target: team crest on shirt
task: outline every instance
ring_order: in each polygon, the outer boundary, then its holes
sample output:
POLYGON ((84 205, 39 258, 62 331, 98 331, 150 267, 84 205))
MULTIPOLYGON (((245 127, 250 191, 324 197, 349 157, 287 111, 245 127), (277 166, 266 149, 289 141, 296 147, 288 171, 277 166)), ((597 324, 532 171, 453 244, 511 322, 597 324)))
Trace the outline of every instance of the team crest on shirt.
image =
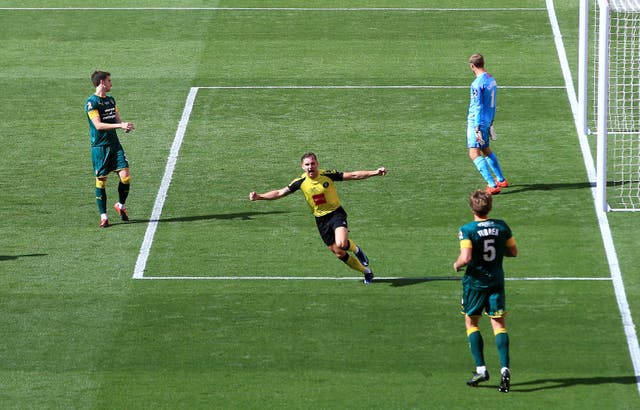
POLYGON ((323 185, 324 188, 326 188, 330 185, 329 184, 328 182, 324 182, 323 185))

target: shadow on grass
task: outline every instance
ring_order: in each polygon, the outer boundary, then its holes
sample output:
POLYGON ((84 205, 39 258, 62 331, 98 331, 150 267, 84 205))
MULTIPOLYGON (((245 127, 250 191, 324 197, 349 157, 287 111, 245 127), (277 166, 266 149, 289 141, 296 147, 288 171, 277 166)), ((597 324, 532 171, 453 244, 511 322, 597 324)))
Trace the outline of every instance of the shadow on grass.
POLYGON ((591 188, 595 186, 595 185, 589 182, 577 182, 573 183, 545 183, 523 184, 517 184, 511 185, 501 191, 500 195, 507 194, 512 194, 520 192, 531 191, 544 191, 559 190, 582 189, 591 188))
MULTIPOLYGON (((501 195, 504 194, 515 193, 527 191, 540 191, 563 190, 594 188, 596 183, 586 182, 576 182, 574 183, 545 183, 523 184, 513 184, 501 191, 501 195)), ((619 181, 608 181, 606 186, 613 187, 623 185, 623 182, 619 181)), ((632 181, 632 183, 638 183, 638 181, 632 181)))
POLYGON ((372 284, 381 283, 389 283, 393 287, 400 287, 413 285, 427 282, 440 281, 458 281, 462 279, 458 276, 443 276, 441 277, 431 277, 399 278, 375 278, 372 284))
MULTIPOLYGON (((639 378, 635 376, 621 376, 619 377, 587 377, 581 378, 577 377, 541 379, 522 382, 512 381, 510 393, 524 393, 533 392, 551 389, 566 388, 577 386, 589 386, 613 384, 634 385, 640 382, 639 378)), ((485 384, 477 387, 496 389, 496 386, 485 384)))
MULTIPOLYGON (((121 224, 134 223, 144 223, 157 222, 161 223, 170 222, 189 222, 209 220, 253 220, 255 216, 290 213, 285 211, 269 211, 267 212, 243 212, 223 214, 199 215, 181 217, 177 217, 154 219, 132 219, 128 222, 124 222, 121 224)), ((120 224, 116 222, 112 225, 120 224)))
POLYGON ((18 258, 33 257, 38 257, 47 256, 47 254, 25 254, 21 255, 0 255, 0 261, 13 260, 20 259, 18 258))

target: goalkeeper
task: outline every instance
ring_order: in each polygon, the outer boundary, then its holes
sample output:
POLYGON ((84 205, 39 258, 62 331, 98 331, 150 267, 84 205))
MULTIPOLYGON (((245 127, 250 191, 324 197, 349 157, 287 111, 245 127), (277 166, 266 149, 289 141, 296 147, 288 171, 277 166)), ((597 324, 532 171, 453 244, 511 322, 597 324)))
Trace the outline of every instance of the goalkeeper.
POLYGON ((497 85, 495 79, 485 69, 484 57, 480 54, 473 54, 469 60, 470 68, 476 77, 471 85, 470 94, 470 103, 468 113, 467 140, 467 146, 469 150, 469 156, 480 173, 487 183, 486 191, 491 194, 499 194, 502 188, 510 186, 503 175, 496 155, 489 146, 489 138, 495 138, 495 133, 493 125, 496 109, 497 85))
POLYGON ((364 179, 379 175, 384 176, 388 171, 383 167, 370 171, 361 171, 343 172, 332 170, 331 171, 319 169, 317 157, 314 153, 309 152, 304 154, 301 159, 301 165, 304 172, 301 177, 294 180, 286 187, 260 194, 254 191, 249 194, 250 201, 263 200, 276 200, 298 190, 302 191, 315 217, 318 230, 325 244, 337 257, 351 268, 364 274, 364 284, 370 284, 373 280, 373 271, 368 267, 369 261, 362 249, 353 241, 348 238, 347 214, 341 205, 334 182, 339 181, 364 179), (353 252, 352 256, 348 251, 353 252))

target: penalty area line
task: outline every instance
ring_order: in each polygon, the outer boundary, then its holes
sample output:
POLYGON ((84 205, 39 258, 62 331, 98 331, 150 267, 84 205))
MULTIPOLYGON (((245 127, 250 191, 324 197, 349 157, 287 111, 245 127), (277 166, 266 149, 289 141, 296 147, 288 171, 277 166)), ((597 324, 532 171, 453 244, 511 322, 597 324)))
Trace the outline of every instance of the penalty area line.
MULTIPOLYGON (((238 86, 229 85, 225 86, 197 86, 191 87, 184 106, 182 116, 178 125, 174 139, 166 165, 165 170, 154 204, 152 212, 136 262, 132 279, 154 279, 158 280, 167 279, 188 279, 188 277, 144 277, 144 273, 154 238, 157 229, 164 204, 176 165, 180 149, 185 136, 190 117, 195 101, 199 89, 240 90, 283 89, 437 89, 454 88, 465 89, 469 86, 418 85, 258 85, 238 86)), ((564 86, 501 86, 501 88, 524 89, 563 89, 564 86)), ((216 279, 232 279, 229 277, 190 277, 195 280, 216 279)), ((327 280, 337 280, 334 278, 327 278, 327 280)))

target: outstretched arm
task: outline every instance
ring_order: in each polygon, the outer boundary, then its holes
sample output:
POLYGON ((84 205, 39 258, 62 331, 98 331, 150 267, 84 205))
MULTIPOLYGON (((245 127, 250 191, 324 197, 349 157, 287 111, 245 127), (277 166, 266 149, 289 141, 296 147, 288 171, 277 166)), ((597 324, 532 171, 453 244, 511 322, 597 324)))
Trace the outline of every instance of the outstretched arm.
POLYGON ((249 197, 250 201, 263 200, 275 200, 285 196, 292 192, 290 190, 288 187, 281 188, 283 189, 274 190, 261 194, 259 194, 254 191, 250 192, 249 197))
POLYGON ((383 176, 387 174, 387 171, 385 167, 381 167, 377 169, 369 171, 364 170, 360 171, 356 171, 346 172, 343 173, 343 180, 354 180, 365 179, 374 176, 379 176, 377 175, 383 176))

